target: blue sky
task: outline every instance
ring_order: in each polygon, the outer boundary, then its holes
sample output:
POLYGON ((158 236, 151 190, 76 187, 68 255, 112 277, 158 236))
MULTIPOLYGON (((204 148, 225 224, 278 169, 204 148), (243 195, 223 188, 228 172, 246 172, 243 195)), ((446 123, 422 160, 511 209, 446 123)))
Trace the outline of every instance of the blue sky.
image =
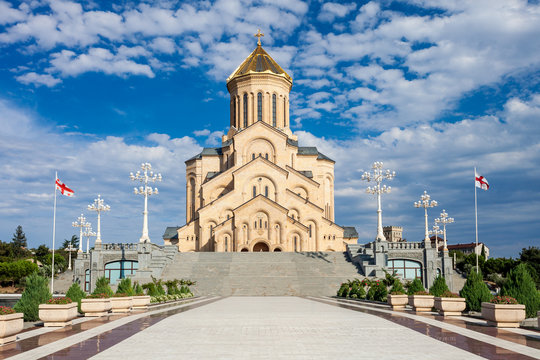
POLYGON ((292 128, 304 146, 315 146, 336 161, 336 219, 339 224, 357 226, 361 242, 371 241, 376 235, 375 198, 366 194, 360 176, 375 161, 384 161, 386 167, 396 171, 392 193, 383 197, 383 225, 401 225, 409 242, 423 239, 423 212, 412 205, 426 189, 440 205, 430 211, 430 223, 444 208, 457 221, 448 227, 449 243, 474 242, 474 205, 473 166, 490 181, 491 189, 479 193, 479 235, 496 256, 517 256, 521 248, 539 244, 538 232, 540 207, 540 8, 538 1, 390 1, 336 2, 285 0, 248 2, 235 0, 192 2, 156 1, 139 2, 51 1, 0 2, 0 240, 9 241, 16 226, 22 224, 32 247, 51 242, 53 172, 77 192, 75 198, 59 198, 57 232, 59 241, 77 232, 70 225, 82 211, 95 226, 95 215, 84 212, 99 192, 113 209, 102 218, 102 235, 104 242, 132 242, 138 240, 142 223, 142 197, 133 195, 129 172, 138 170, 139 163, 149 161, 163 176, 159 195, 150 199, 150 238, 159 244, 165 227, 185 224, 185 161, 206 146, 218 146, 221 134, 227 131, 229 109, 225 79, 257 45, 254 34, 259 27, 265 34, 262 45, 294 79, 291 101, 292 128))

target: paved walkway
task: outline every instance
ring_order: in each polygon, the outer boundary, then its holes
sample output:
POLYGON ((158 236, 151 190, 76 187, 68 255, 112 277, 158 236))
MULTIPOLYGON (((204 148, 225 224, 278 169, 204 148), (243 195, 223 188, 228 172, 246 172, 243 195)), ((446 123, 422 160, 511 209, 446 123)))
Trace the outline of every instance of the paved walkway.
MULTIPOLYGON (((116 359, 147 359, 151 358, 170 359, 184 358, 191 359, 328 359, 351 358, 382 359, 540 359, 540 332, 525 330, 500 330, 483 326, 482 320, 467 321, 471 319, 444 320, 436 315, 415 315, 410 312, 392 312, 387 306, 326 298, 263 297, 201 298, 186 304, 115 319, 104 323, 103 319, 87 321, 83 330, 75 328, 53 331, 56 336, 55 340, 33 349, 15 354, 13 358, 28 359, 44 358, 53 359, 75 358, 116 359)), ((25 339, 17 342, 19 347, 33 338, 31 334, 26 334, 25 339)), ((33 341, 37 346, 41 341, 33 341)))

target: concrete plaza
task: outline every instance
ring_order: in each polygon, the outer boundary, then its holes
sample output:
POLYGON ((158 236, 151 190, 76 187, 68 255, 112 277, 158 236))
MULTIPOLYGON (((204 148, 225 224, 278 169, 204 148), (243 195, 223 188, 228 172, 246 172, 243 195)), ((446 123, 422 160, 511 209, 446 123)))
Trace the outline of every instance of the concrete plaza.
POLYGON ((198 298, 187 303, 127 316, 97 320, 81 320, 70 329, 52 331, 37 329, 41 334, 22 333, 17 345, 0 354, 3 358, 13 355, 13 359, 55 358, 138 359, 158 358, 163 359, 323 359, 354 358, 379 359, 540 359, 540 332, 522 329, 502 330, 487 327, 479 320, 461 318, 447 321, 435 314, 417 315, 409 311, 393 312, 387 306, 332 298, 266 297, 198 298), (15 351, 36 336, 40 339, 30 342, 37 345, 24 351, 15 351), (54 341, 41 341, 40 337, 48 334, 54 341))

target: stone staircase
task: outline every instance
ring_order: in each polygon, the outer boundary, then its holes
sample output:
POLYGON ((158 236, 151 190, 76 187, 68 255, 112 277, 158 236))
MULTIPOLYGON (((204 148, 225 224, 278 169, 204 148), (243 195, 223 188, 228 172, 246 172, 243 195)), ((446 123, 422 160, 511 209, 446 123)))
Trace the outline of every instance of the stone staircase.
POLYGON ((348 279, 363 278, 356 265, 349 261, 347 253, 337 252, 303 252, 295 253, 291 252, 225 253, 201 252, 197 253, 176 253, 174 260, 167 264, 159 277, 164 280, 179 279, 189 279, 198 282, 192 289, 196 295, 256 295, 265 296, 292 295, 296 296, 315 295, 335 295, 341 283, 348 279))

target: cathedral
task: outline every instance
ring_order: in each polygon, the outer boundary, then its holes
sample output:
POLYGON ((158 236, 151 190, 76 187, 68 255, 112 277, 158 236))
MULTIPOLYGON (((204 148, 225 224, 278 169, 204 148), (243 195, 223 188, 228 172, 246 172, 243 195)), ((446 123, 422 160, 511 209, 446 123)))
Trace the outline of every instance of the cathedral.
POLYGON ((205 148, 198 154, 186 161, 186 224, 181 227, 168 227, 163 236, 165 245, 176 245, 180 252, 241 252, 346 251, 346 244, 357 244, 358 236, 355 227, 346 227, 336 224, 334 216, 334 161, 318 151, 316 147, 301 147, 297 138, 290 130, 289 107, 289 94, 293 83, 292 79, 261 46, 260 35, 257 47, 227 79, 227 86, 230 96, 230 130, 222 138, 222 146, 215 148, 205 148))

